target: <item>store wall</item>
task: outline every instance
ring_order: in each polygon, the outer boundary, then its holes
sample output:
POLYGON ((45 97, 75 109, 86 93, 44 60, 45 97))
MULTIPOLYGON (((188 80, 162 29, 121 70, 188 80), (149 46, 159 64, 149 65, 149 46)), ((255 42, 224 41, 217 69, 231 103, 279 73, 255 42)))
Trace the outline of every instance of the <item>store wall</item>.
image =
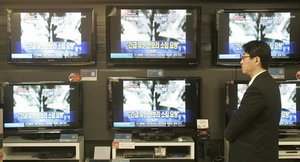
MULTIPOLYGON (((215 41, 214 34, 215 14, 215 10, 219 8, 293 8, 300 7, 300 2, 284 3, 262 2, 252 2, 245 3, 233 2, 229 3, 198 1, 188 1, 184 2, 167 0, 163 2, 157 1, 155 5, 171 5, 176 2, 178 5, 187 3, 202 6, 202 15, 201 32, 201 51, 199 51, 201 58, 200 65, 191 67, 179 66, 178 67, 162 66, 149 67, 141 66, 110 67, 106 66, 105 56, 106 48, 105 17, 105 5, 110 4, 151 4, 151 2, 141 0, 137 2, 130 1, 126 2, 121 2, 115 1, 111 2, 101 1, 67 1, 53 2, 47 0, 36 2, 33 0, 20 3, 20 2, 0 0, 1 11, 0 18, 0 81, 4 81, 8 82, 54 80, 60 80, 67 81, 69 74, 73 72, 80 73, 80 69, 97 69, 97 81, 89 81, 83 82, 84 100, 84 135, 86 140, 111 140, 113 131, 108 128, 107 117, 107 105, 106 82, 108 77, 115 76, 123 76, 146 77, 149 69, 164 69, 164 76, 197 76, 202 78, 202 88, 201 107, 199 111, 199 118, 205 118, 209 119, 210 133, 212 139, 222 139, 225 122, 224 106, 225 104, 225 88, 224 86, 226 81, 236 79, 240 80, 249 78, 241 73, 240 68, 215 66, 212 59, 214 54, 212 47, 215 41), (7 41, 5 8, 26 8, 28 7, 47 7, 51 8, 70 7, 95 7, 96 15, 97 45, 97 61, 96 65, 88 66, 35 66, 13 65, 7 63, 8 51, 9 51, 7 41)), ((299 65, 292 65, 294 66, 280 67, 285 69, 285 75, 286 79, 294 79, 295 72, 300 69, 299 65)))

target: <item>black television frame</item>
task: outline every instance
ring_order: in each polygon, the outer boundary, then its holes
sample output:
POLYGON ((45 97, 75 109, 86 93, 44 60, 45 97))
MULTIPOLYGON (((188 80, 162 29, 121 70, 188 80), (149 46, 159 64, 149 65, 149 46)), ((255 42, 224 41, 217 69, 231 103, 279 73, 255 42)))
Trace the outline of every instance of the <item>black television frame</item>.
MULTIPOLYGON (((190 6, 192 5, 186 6, 159 6, 151 5, 153 6, 139 5, 130 5, 126 6, 124 5, 117 6, 110 5, 106 7, 106 36, 107 34, 106 40, 107 44, 106 49, 106 60, 108 66, 121 65, 138 65, 149 66, 156 65, 154 66, 161 65, 196 65, 200 64, 201 46, 201 24, 202 6, 190 6), (122 54, 119 43, 121 39, 121 23, 120 10, 123 9, 134 9, 138 10, 139 9, 144 10, 148 9, 159 10, 182 9, 187 10, 191 17, 186 20, 191 24, 188 26, 189 30, 186 35, 186 40, 192 42, 190 46, 192 46, 191 51, 192 49, 190 56, 182 58, 169 58, 165 56, 164 58, 154 57, 143 58, 143 56, 137 59, 137 54, 130 55, 131 58, 126 57, 122 58, 114 58, 111 55, 113 52, 122 54), (116 41, 118 43, 113 43, 116 41)), ((138 40, 133 42, 138 42, 138 40)))
MULTIPOLYGON (((272 8, 260 9, 256 8, 252 9, 251 8, 247 9, 238 8, 234 9, 231 8, 227 9, 216 9, 215 38, 216 40, 213 44, 213 65, 230 66, 240 66, 241 56, 243 53, 241 46, 245 43, 254 39, 249 40, 239 43, 235 45, 236 47, 236 51, 241 50, 240 54, 232 53, 228 50, 235 50, 234 48, 229 48, 229 36, 230 32, 229 25, 229 14, 232 13, 240 14, 251 13, 260 13, 268 16, 274 13, 290 13, 291 17, 288 22, 289 22, 289 27, 285 27, 285 29, 289 29, 289 44, 293 44, 288 47, 285 47, 286 44, 282 41, 278 39, 273 39, 266 37, 262 34, 258 34, 257 39, 265 41, 271 45, 271 49, 275 51, 276 49, 276 44, 280 52, 280 48, 289 48, 289 53, 283 53, 282 56, 278 53, 273 55, 271 66, 280 66, 298 64, 300 63, 300 39, 296 36, 300 34, 298 30, 298 26, 300 25, 300 9, 276 8, 272 8), (283 57, 285 55, 292 55, 288 57, 283 57), (221 58, 220 54, 223 54, 223 58, 221 58), (228 55, 231 54, 230 58, 225 58, 230 56, 228 55)), ((237 35, 239 40, 243 40, 242 35, 237 35)), ((251 30, 247 28, 248 32, 251 30)), ((260 30, 257 28, 258 32, 260 30)))
POLYGON ((35 139, 36 138, 53 138, 51 137, 59 138, 61 134, 67 134, 72 133, 81 134, 83 130, 83 100, 82 83, 74 83, 63 81, 40 81, 38 82, 12 82, 6 83, 3 90, 4 94, 4 106, 3 110, 4 118, 3 122, 4 136, 18 136, 35 139), (51 125, 43 126, 41 125, 18 127, 5 126, 6 123, 13 123, 14 113, 13 87, 14 86, 28 86, 32 86, 36 85, 40 86, 44 85, 46 86, 61 85, 69 85, 70 87, 69 98, 70 106, 70 113, 73 114, 69 125, 59 126, 61 125, 51 125))
MULTIPOLYGON (((163 78, 157 77, 109 77, 107 81, 108 86, 107 89, 108 101, 107 110, 108 114, 107 118, 108 122, 108 128, 115 131, 124 132, 129 132, 138 133, 151 131, 164 132, 178 132, 184 134, 183 130, 196 130, 196 120, 201 115, 199 115, 201 107, 201 86, 202 82, 200 77, 161 77, 163 78), (120 90, 121 86, 123 85, 122 81, 144 81, 146 80, 152 80, 150 81, 157 80, 163 81, 174 80, 188 80, 187 84, 193 82, 193 88, 195 95, 191 100, 190 98, 187 104, 194 106, 187 109, 187 110, 192 112, 189 120, 184 127, 137 127, 139 126, 131 127, 115 127, 113 126, 115 110, 116 106, 122 105, 121 100, 115 101, 116 96, 124 96, 120 90)), ((119 107, 117 108, 123 111, 123 107, 119 107)))
MULTIPOLYGON (((9 48, 8 61, 9 64, 22 65, 58 65, 77 66, 92 65, 96 64, 96 19, 95 8, 47 8, 38 7, 38 8, 7 8, 7 31, 9 48), (26 54, 26 52, 22 52, 21 45, 21 22, 20 13, 48 13, 52 13, 58 15, 73 12, 78 12, 82 13, 81 22, 80 27, 76 27, 81 35, 81 43, 74 45, 75 40, 62 39, 65 46, 70 45, 70 52, 59 51, 59 44, 61 40, 58 40, 56 45, 53 44, 53 48, 50 47, 48 51, 41 52, 41 54, 38 53, 38 51, 31 51, 34 53, 27 53, 28 56, 22 57, 17 56, 13 58, 13 53, 19 54, 17 53, 26 54), (47 52, 51 53, 50 57, 46 56, 47 52), (54 56, 57 51, 62 53, 56 54, 59 56, 54 56), (78 53, 75 48, 82 50, 78 53), (32 57, 36 54, 41 55, 39 56, 32 57), (56 51, 51 51, 54 47, 56 51)), ((51 21, 49 16, 48 20, 48 26, 47 30, 54 33, 55 28, 52 31, 49 20, 51 21)), ((67 51, 69 48, 67 47, 63 50, 67 51)), ((38 44, 34 45, 38 48, 38 44)), ((46 43, 52 42, 50 40, 46 43)), ((39 44, 43 47, 42 43, 39 44)), ((48 38, 54 40, 48 36, 48 38)), ((44 50, 42 48, 39 50, 44 50)))

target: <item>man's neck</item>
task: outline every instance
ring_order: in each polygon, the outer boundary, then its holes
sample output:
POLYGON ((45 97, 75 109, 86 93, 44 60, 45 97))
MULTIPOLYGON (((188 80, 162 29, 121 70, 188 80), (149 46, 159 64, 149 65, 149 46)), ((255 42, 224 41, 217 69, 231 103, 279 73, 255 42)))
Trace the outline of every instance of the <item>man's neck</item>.
POLYGON ((256 76, 261 73, 265 71, 266 71, 266 69, 260 68, 259 68, 254 71, 253 72, 250 76, 252 79, 255 75, 256 76))

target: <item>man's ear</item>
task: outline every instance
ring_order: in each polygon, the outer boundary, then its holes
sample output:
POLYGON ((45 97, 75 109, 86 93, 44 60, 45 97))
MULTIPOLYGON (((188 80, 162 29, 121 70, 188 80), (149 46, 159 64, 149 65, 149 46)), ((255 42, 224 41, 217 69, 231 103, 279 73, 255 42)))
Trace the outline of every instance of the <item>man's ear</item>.
POLYGON ((255 63, 258 64, 258 63, 261 64, 261 60, 260 57, 256 56, 255 59, 255 63))

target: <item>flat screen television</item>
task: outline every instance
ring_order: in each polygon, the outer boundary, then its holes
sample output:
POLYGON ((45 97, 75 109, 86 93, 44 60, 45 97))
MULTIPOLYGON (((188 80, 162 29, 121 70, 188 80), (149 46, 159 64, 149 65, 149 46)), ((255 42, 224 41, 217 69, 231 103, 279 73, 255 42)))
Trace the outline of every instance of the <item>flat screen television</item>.
POLYGON ((216 11, 216 42, 214 59, 216 65, 235 66, 239 66, 240 64, 241 57, 243 53, 242 45, 252 40, 261 40, 266 42, 271 46, 272 61, 271 65, 282 65, 299 63, 300 59, 300 38, 299 38, 300 12, 292 9, 274 9, 258 10, 236 9, 220 9, 216 11))
POLYGON ((7 9, 8 29, 9 42, 10 48, 8 62, 14 64, 43 65, 90 65, 95 64, 96 59, 95 58, 95 16, 94 9, 86 8, 74 9, 70 8, 66 9, 28 9, 24 8, 22 9, 7 9))
POLYGON ((4 132, 6 136, 17 135, 30 137, 40 137, 49 135, 49 137, 59 135, 62 133, 81 133, 83 121, 82 100, 82 92, 80 83, 60 82, 22 82, 18 83, 9 83, 4 89, 4 132))
POLYGON ((111 128, 117 130, 132 130, 130 131, 139 130, 169 130, 173 128, 179 128, 196 129, 196 121, 200 108, 200 96, 201 78, 183 77, 173 78, 169 77, 157 78, 137 78, 111 77, 108 81, 108 109, 110 113, 109 122, 111 128))
MULTIPOLYGON (((279 125, 280 127, 280 131, 285 132, 293 131, 298 129, 298 132, 300 132, 300 103, 300 81, 277 81, 280 91, 282 108, 281 111, 281 117, 279 125)), ((231 115, 239 108, 241 100, 248 86, 247 82, 245 81, 241 81, 235 80, 237 81, 232 81, 226 84, 226 103, 227 107, 226 111, 230 118, 231 115)))
POLYGON ((107 6, 106 9, 107 61, 107 65, 183 65, 195 65, 199 64, 200 54, 200 30, 201 10, 201 6, 178 6, 174 7, 170 6, 107 6))

